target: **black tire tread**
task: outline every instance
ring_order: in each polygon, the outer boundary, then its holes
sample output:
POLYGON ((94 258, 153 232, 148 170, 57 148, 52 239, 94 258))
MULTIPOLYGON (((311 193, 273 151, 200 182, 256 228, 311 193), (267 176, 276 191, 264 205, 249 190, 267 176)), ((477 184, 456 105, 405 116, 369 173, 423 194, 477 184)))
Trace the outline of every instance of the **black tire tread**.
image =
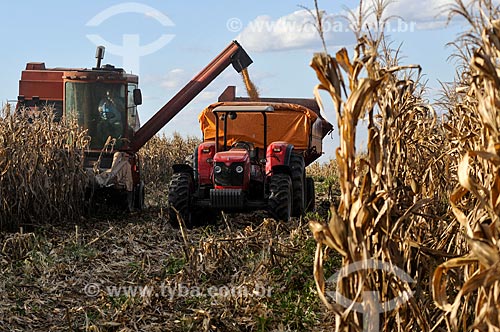
POLYGON ((306 180, 306 212, 314 212, 315 210, 315 186, 313 178, 307 177, 306 180))
POLYGON ((190 174, 186 173, 176 173, 172 175, 170 183, 168 196, 169 208, 169 221, 172 226, 177 227, 179 226, 177 218, 177 214, 174 209, 175 208, 178 212, 184 221, 187 227, 191 227, 190 199, 191 195, 192 179, 190 174))
POLYGON ((304 213, 306 204, 305 171, 305 164, 303 156, 299 154, 292 153, 290 160, 290 164, 291 176, 293 191, 293 210, 292 212, 294 217, 299 217, 304 213))
POLYGON ((142 211, 144 209, 145 189, 144 183, 142 180, 139 185, 134 189, 134 208, 138 210, 138 211, 142 211))
POLYGON ((268 202, 270 212, 279 220, 283 220, 287 221, 291 218, 292 192, 292 182, 289 175, 280 173, 272 176, 270 182, 270 196, 268 202))

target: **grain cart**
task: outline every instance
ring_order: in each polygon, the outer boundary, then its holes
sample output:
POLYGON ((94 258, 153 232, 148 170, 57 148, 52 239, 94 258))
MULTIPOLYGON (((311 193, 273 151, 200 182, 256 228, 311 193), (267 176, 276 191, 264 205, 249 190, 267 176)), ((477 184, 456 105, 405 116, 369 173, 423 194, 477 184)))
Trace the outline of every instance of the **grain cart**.
POLYGON ((204 141, 195 149, 192 165, 178 164, 173 166, 174 172, 169 189, 170 217, 171 222, 176 223, 178 212, 187 225, 192 225, 198 221, 205 221, 216 216, 218 211, 247 211, 267 209, 278 219, 287 220, 294 216, 299 216, 314 207, 314 184, 312 178, 306 178, 305 167, 322 155, 322 140, 332 129, 332 125, 321 117, 317 103, 311 99, 262 99, 256 103, 244 98, 235 98, 235 87, 228 87, 216 103, 209 106, 201 112, 199 119, 204 141))
POLYGON ((87 132, 90 139, 89 149, 84 153, 84 166, 92 176, 91 187, 106 192, 108 197, 121 199, 126 195, 127 208, 142 208, 144 201, 144 185, 141 179, 137 151, 227 67, 231 64, 239 72, 252 63, 250 58, 236 40, 228 46, 168 102, 146 123, 140 127, 137 111, 137 106, 142 103, 141 92, 138 87, 138 76, 126 73, 123 69, 108 65, 100 65, 104 55, 104 47, 98 47, 96 53, 97 63, 95 68, 88 69, 80 68, 46 68, 44 63, 29 62, 21 75, 17 108, 36 113, 41 106, 49 105, 54 109, 56 122, 61 119, 77 121, 87 132))

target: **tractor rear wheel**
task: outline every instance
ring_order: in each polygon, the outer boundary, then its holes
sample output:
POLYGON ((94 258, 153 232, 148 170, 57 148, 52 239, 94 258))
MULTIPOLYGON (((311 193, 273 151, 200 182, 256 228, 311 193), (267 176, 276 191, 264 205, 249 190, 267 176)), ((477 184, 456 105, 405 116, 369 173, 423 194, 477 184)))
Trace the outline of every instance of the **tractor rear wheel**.
POLYGON ((279 173, 272 176, 270 182, 270 196, 268 200, 268 206, 270 211, 276 219, 280 220, 289 221, 292 215, 292 182, 289 175, 283 173, 279 173))
POLYGON ((293 216, 298 217, 304 213, 306 204, 305 171, 305 164, 303 156, 299 154, 294 154, 292 153, 290 161, 291 177, 292 181, 293 193, 293 216))
POLYGON ((312 178, 308 177, 307 179, 306 177, 306 205, 305 210, 308 212, 314 212, 315 210, 315 192, 314 181, 312 178))
POLYGON ((192 227, 192 215, 190 210, 191 206, 191 198, 194 186, 192 176, 187 173, 176 173, 172 175, 170 183, 168 196, 169 208, 169 221, 172 226, 177 228, 179 227, 178 216, 183 220, 185 225, 189 228, 192 227))

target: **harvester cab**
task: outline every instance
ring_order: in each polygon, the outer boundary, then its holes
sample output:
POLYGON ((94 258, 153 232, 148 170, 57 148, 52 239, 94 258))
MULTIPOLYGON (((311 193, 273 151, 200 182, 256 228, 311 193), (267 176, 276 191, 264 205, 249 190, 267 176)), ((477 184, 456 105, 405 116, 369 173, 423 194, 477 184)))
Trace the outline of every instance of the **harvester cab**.
POLYGON ((127 209, 142 209, 144 200, 144 185, 141 181, 138 156, 128 151, 136 131, 140 128, 139 118, 137 108, 142 102, 141 92, 138 86, 139 76, 127 73, 122 69, 108 64, 100 65, 104 55, 104 47, 99 46, 96 53, 96 66, 92 68, 46 68, 44 63, 28 63, 21 75, 17 109, 37 110, 45 107, 53 110, 56 121, 75 122, 86 131, 89 143, 84 153, 83 165, 90 178, 86 199, 102 202, 106 205, 118 203, 127 209))
POLYGON ((92 194, 96 191, 106 192, 107 201, 125 201, 128 209, 142 209, 144 202, 144 184, 141 179, 139 158, 137 151, 145 144, 227 67, 231 65, 239 72, 251 64, 252 60, 237 42, 233 41, 211 62, 168 102, 147 122, 141 128, 137 108, 142 103, 142 96, 138 85, 139 79, 137 75, 129 74, 122 69, 108 64, 101 65, 104 54, 104 47, 98 47, 96 54, 97 63, 95 67, 90 69, 80 68, 46 68, 44 63, 29 62, 21 75, 17 108, 31 110, 46 106, 53 108, 56 120, 75 121, 86 131, 91 142, 84 154, 84 166, 92 179, 90 187, 92 194), (122 200, 124 193, 127 198, 122 200))
POLYGON ((133 139, 134 133, 140 127, 137 108, 142 102, 141 92, 138 88, 138 76, 126 73, 123 69, 107 64, 100 66, 104 55, 104 47, 99 46, 96 53, 97 63, 96 67, 90 69, 80 68, 45 68, 45 63, 28 63, 22 74, 19 84, 18 108, 25 107, 29 108, 52 107, 58 120, 63 116, 68 121, 76 121, 82 128, 87 130, 91 139, 89 149, 99 152, 104 148, 107 141, 112 142, 111 150, 125 149, 133 139))

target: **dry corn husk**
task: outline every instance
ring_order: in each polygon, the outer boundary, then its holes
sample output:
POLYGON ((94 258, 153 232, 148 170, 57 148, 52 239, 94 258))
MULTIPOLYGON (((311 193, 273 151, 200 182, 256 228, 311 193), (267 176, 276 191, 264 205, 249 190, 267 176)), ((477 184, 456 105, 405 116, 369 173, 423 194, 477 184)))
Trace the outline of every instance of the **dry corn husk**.
MULTIPOLYGON (((449 187, 447 173, 449 158, 444 153, 447 142, 433 107, 422 100, 419 81, 420 67, 416 65, 398 66, 394 54, 387 46, 383 35, 366 35, 359 38, 353 57, 343 48, 334 57, 323 53, 314 55, 311 64, 320 82, 314 91, 327 90, 333 100, 336 110, 340 146, 335 150, 341 196, 338 205, 332 207, 328 225, 315 220, 309 224, 317 243, 314 274, 319 297, 336 316, 335 331, 348 331, 372 328, 388 331, 408 331, 417 330, 430 331, 434 324, 442 324, 444 314, 428 308, 433 307, 428 281, 432 272, 431 268, 445 257, 454 255, 454 247, 446 247, 453 240, 458 226, 439 217, 447 212, 439 204, 445 199, 449 187), (343 270, 365 262, 377 262, 381 268, 353 269, 333 286, 336 292, 351 301, 351 306, 341 305, 328 295, 333 287, 325 282, 324 259, 325 247, 335 250, 342 256, 343 270), (399 305, 380 311, 381 326, 369 326, 363 323, 363 313, 359 313, 359 305, 375 308, 399 298, 399 305), (368 137, 365 155, 360 159, 356 144, 357 131, 362 119, 366 120, 368 137), (363 294, 377 294, 368 298, 363 294), (344 75, 349 83, 344 83, 344 75)), ((377 0, 376 5, 384 7, 385 2, 377 0)))
POLYGON ((462 37, 469 52, 462 58, 470 64, 464 66, 466 74, 461 82, 461 86, 449 121, 448 128, 456 138, 452 141, 456 157, 458 161, 456 170, 459 184, 450 197, 452 212, 460 224, 467 242, 467 246, 463 255, 449 260, 438 266, 432 278, 433 294, 437 306, 448 313, 447 318, 451 330, 496 331, 500 330, 500 299, 499 295, 500 283, 499 254, 500 178, 500 112, 498 111, 500 86, 499 72, 497 68, 500 60, 500 31, 499 10, 489 1, 473 1, 469 8, 458 0, 453 12, 466 18, 471 25, 471 32, 462 37), (450 288, 459 290, 450 294, 450 288), (449 276, 460 275, 460 279, 449 276))
POLYGON ((78 219, 84 209, 84 191, 87 180, 82 168, 83 152, 88 142, 86 135, 75 123, 54 122, 51 107, 45 107, 37 111, 28 109, 15 111, 6 106, 0 119, 0 229, 16 227, 23 224, 40 224, 48 221, 55 223, 70 219, 78 219))

